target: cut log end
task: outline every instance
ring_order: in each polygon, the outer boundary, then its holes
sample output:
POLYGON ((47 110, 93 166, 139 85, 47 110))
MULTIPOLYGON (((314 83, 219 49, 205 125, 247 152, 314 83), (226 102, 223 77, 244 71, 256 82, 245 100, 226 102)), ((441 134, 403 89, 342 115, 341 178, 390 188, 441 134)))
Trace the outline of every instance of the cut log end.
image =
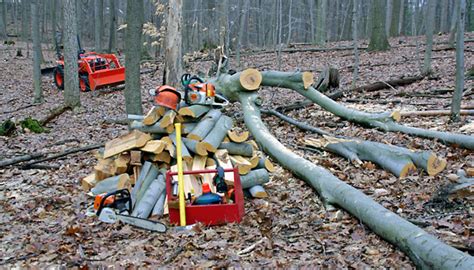
POLYGON ((409 162, 402 168, 399 175, 399 179, 401 179, 405 178, 412 173, 416 171, 416 166, 411 162, 409 162))
POLYGON ((273 173, 274 171, 275 173, 275 167, 273 163, 267 158, 266 158, 264 162, 265 167, 267 170, 268 171, 273 173))
POLYGON ((444 170, 447 164, 446 160, 441 158, 439 158, 435 155, 433 154, 428 158, 427 165, 427 171, 430 176, 434 176, 444 170))
POLYGON ((314 84, 314 77, 312 73, 310 72, 303 72, 302 77, 302 78, 304 89, 308 89, 310 86, 314 84))
MULTIPOLYGON (((210 148, 208 143, 202 142, 200 142, 196 144, 196 151, 198 155, 205 156, 207 155, 210 148)), ((212 151, 210 152, 216 152, 214 151, 216 150, 212 151)))
POLYGON ((249 132, 247 131, 240 132, 237 130, 229 130, 227 133, 227 134, 231 141, 238 143, 241 143, 247 140, 249 136, 249 132))
POLYGON ((401 115, 400 111, 396 110, 397 111, 393 111, 390 116, 394 121, 399 122, 400 122, 401 118, 401 115))
POLYGON ((252 69, 247 69, 242 72, 241 71, 240 79, 240 83, 243 88, 250 91, 256 90, 259 88, 262 81, 262 74, 256 69, 254 69, 250 68, 252 69))

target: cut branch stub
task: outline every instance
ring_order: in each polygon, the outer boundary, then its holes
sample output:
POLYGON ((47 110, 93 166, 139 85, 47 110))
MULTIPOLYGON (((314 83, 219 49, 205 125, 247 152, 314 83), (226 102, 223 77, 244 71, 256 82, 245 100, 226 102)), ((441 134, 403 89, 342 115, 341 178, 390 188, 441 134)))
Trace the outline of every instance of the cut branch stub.
POLYGON ((303 72, 302 77, 303 85, 304 89, 308 89, 314 82, 314 77, 312 73, 310 72, 303 72))
POLYGON ((246 90, 253 91, 253 90, 257 90, 259 88, 262 81, 262 77, 261 73, 257 70, 255 69, 245 69, 241 74, 239 80, 242 87, 246 90))

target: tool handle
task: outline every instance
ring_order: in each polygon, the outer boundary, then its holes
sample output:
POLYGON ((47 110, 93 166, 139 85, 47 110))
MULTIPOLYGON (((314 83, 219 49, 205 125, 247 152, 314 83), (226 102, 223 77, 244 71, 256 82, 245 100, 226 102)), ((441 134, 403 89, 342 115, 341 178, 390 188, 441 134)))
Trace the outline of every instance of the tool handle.
POLYGON ((120 189, 122 190, 118 190, 110 192, 105 195, 100 202, 100 204, 96 214, 98 216, 100 216, 100 214, 105 205, 106 199, 111 196, 116 196, 116 199, 115 197, 114 201, 126 199, 129 206, 129 211, 131 211, 132 207, 132 203, 130 193, 128 189, 120 189))

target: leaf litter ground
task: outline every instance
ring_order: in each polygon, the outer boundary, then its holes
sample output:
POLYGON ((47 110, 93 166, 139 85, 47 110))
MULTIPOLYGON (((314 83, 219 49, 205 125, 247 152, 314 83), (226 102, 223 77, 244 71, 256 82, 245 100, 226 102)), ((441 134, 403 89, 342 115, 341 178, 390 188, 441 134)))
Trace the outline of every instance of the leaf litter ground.
MULTIPOLYGON (((373 233, 359 221, 343 210, 326 212, 314 190, 286 170, 278 167, 266 189, 271 196, 267 199, 246 199, 246 214, 242 223, 216 227, 200 226, 188 233, 153 234, 122 224, 108 225, 86 216, 84 211, 93 201, 80 189, 79 180, 91 172, 96 161, 92 152, 74 154, 45 164, 61 166, 59 170, 23 170, 13 167, 0 170, 0 240, 0 264, 7 266, 34 266, 65 265, 69 267, 114 265, 118 266, 255 267, 321 266, 326 267, 387 267, 414 268, 408 257, 373 233)), ((302 140, 308 134, 273 117, 264 117, 264 121, 276 137, 288 147, 315 163, 326 168, 338 177, 367 194, 387 208, 416 223, 449 244, 472 252, 474 240, 473 202, 462 198, 449 201, 435 199, 441 187, 451 184, 447 177, 461 168, 474 167, 474 154, 470 151, 447 146, 437 142, 396 133, 385 133, 346 122, 314 105, 287 113, 292 117, 336 134, 398 145, 416 149, 430 150, 448 159, 448 167, 434 178, 421 171, 402 180, 369 163, 359 168, 339 156, 323 152, 319 153, 301 150, 302 140)), ((35 152, 60 152, 70 148, 107 141, 127 132, 126 126, 110 123, 109 119, 121 119, 125 116, 123 92, 100 91, 80 94, 83 110, 77 113, 67 111, 48 125, 49 133, 37 134, 19 131, 12 137, 0 137, 1 159, 35 152)), ((434 95, 432 89, 454 89, 455 58, 454 50, 434 51, 433 67, 438 80, 426 79, 408 86, 366 93, 350 93, 340 100, 344 105, 366 111, 449 109, 450 95, 434 95), (380 104, 380 100, 400 102, 380 104)), ((56 90, 51 77, 43 77, 44 104, 29 107, 33 97, 31 58, 14 57, 15 49, 0 44, 1 74, 0 108, 2 112, 0 120, 12 119, 18 121, 29 116, 40 118, 63 101, 62 93, 56 90)), ((382 53, 361 52, 361 64, 358 85, 418 74, 417 47, 404 45, 423 44, 424 38, 400 38, 391 40, 393 47, 391 51, 382 53)), ((329 63, 341 71, 341 88, 348 89, 352 81, 353 56, 351 51, 282 54, 282 71, 309 70, 316 75, 329 63)), ((462 118, 461 123, 450 123, 448 117, 403 118, 403 123, 413 126, 456 132, 463 126, 474 120, 472 116, 462 118)), ((265 106, 272 107, 290 104, 304 98, 288 90, 264 88, 261 92, 265 106)), ((145 111, 153 105, 146 91, 160 84, 162 65, 154 66, 145 64, 143 68, 156 68, 157 72, 142 75, 143 106, 145 111)), ((277 68, 275 54, 246 55, 242 59, 242 68, 255 67, 261 70, 277 68)), ((236 103, 227 108, 227 113, 243 126, 242 113, 236 103)), ((468 42, 465 57, 466 68, 474 62, 473 44, 468 42)), ((187 71, 196 72, 210 66, 210 62, 190 63, 187 71)), ((473 94, 464 98, 463 104, 472 104, 473 94)), ((331 47, 350 45, 346 41, 327 45, 331 47)), ((46 59, 53 59, 53 52, 45 52, 46 59)), ((466 81, 466 89, 472 89, 473 81, 466 81)), ((445 41, 447 36, 438 36, 435 41, 445 41)), ((464 133, 474 134, 472 128, 464 133)))

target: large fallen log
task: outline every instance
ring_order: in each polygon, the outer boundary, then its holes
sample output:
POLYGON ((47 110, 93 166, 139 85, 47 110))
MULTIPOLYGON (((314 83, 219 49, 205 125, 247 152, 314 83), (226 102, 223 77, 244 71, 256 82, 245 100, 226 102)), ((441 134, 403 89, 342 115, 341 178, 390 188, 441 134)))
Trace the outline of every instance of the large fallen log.
MULTIPOLYGON (((383 207, 361 192, 342 181, 323 168, 317 166, 286 148, 271 134, 262 122, 257 104, 261 104, 255 92, 249 92, 247 88, 239 82, 243 73, 236 73, 232 75, 223 73, 211 81, 220 89, 229 100, 240 101, 244 115, 244 120, 251 133, 265 151, 285 167, 300 177, 317 190, 326 205, 337 205, 345 209, 355 216, 380 236, 397 246, 407 254, 419 268, 470 269, 474 263, 474 258, 445 244, 416 226, 383 207)), ((307 91, 300 83, 280 78, 277 83, 272 85, 294 89, 300 92, 309 91, 314 92, 310 87, 307 91)), ((255 71, 252 76, 257 85, 262 81, 262 75, 255 71)))
POLYGON ((356 110, 350 109, 338 103, 319 92, 311 86, 307 88, 304 88, 303 73, 299 73, 300 80, 297 79, 297 73, 293 72, 263 71, 262 75, 262 86, 277 86, 291 89, 296 91, 328 111, 346 120, 366 126, 376 128, 385 131, 401 132, 406 134, 433 139, 438 139, 444 143, 457 145, 464 148, 470 149, 474 149, 474 137, 466 135, 447 132, 436 131, 406 126, 396 123, 400 118, 400 112, 374 113, 369 113, 356 110))

